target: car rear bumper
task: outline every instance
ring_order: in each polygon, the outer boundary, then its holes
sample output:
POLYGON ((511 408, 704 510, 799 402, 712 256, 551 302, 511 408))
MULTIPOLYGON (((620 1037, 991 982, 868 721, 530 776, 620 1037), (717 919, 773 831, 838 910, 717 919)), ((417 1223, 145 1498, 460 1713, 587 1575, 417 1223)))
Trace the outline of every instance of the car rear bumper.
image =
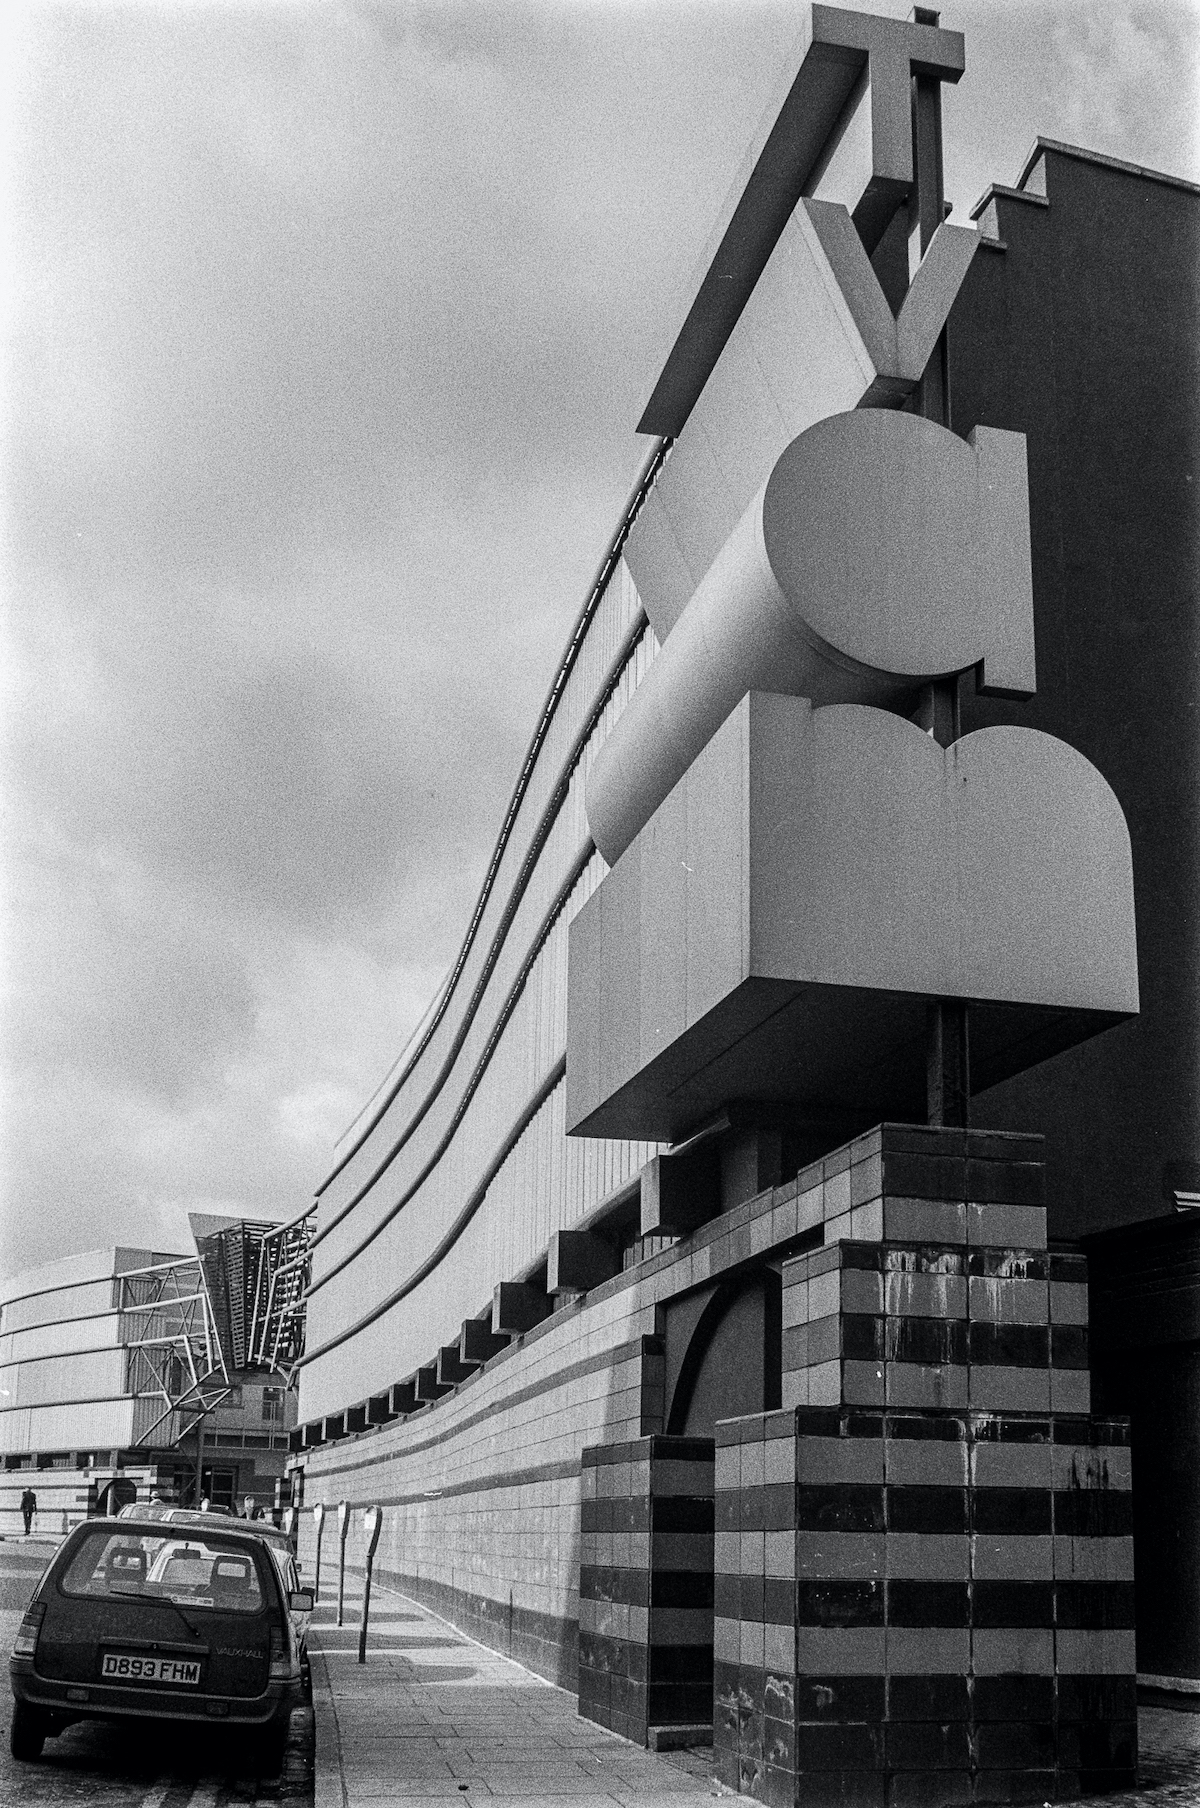
POLYGON ((153 1719, 207 1723, 239 1727, 262 1728, 285 1721, 293 1709, 302 1703, 301 1677, 272 1680, 263 1694, 250 1698, 184 1694, 182 1690, 120 1687, 97 1682, 85 1684, 48 1679, 37 1674, 30 1659, 10 1658, 10 1680, 14 1698, 67 1719, 153 1719))

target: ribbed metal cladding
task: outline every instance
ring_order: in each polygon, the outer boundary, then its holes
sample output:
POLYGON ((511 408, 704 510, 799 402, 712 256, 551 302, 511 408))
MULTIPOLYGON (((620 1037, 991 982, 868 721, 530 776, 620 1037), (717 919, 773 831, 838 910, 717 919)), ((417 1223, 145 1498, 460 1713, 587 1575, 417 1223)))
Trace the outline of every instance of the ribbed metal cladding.
POLYGON ((321 1194, 307 1314, 307 1348, 318 1353, 349 1326, 363 1327, 304 1367, 305 1416, 333 1409, 368 1388, 376 1391, 419 1366, 487 1298, 496 1282, 517 1277, 543 1255, 553 1232, 577 1222, 638 1173, 655 1146, 566 1138, 563 1087, 557 1084, 511 1141, 544 1081, 562 1061, 566 1040, 567 927, 607 870, 595 853, 579 864, 588 843, 583 794, 588 767, 658 650, 628 571, 620 564, 595 610, 540 745, 473 940, 451 997, 388 1108, 321 1194), (454 1240, 452 1251, 406 1293, 402 1306, 378 1314, 379 1303, 400 1292, 436 1255, 481 1183, 487 1196, 454 1240))

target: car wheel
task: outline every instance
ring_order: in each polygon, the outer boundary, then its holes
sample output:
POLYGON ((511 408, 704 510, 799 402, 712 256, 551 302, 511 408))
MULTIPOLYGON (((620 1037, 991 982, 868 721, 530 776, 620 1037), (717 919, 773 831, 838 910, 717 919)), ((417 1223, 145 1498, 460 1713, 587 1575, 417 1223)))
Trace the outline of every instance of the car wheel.
POLYGON ((49 1729, 46 1717, 38 1710, 25 1702, 18 1700, 14 1702, 10 1735, 10 1747, 13 1757, 19 1760, 30 1762, 39 1758, 49 1729))
POLYGON ((262 1775, 272 1777, 278 1776, 283 1766, 290 1728, 290 1715, 280 1722, 274 1723, 259 1737, 257 1756, 262 1775))

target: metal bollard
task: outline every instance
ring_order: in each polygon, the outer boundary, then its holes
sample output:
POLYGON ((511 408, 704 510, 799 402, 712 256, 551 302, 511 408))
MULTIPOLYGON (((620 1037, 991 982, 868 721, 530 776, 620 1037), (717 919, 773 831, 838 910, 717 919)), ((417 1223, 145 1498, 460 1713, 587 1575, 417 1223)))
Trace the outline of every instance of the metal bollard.
POLYGON ((337 1512, 339 1531, 339 1567, 337 1601, 336 1626, 341 1627, 344 1622, 344 1590, 346 1543, 349 1526, 350 1509, 347 1502, 343 1501, 338 1504, 337 1512))
POLYGON ((373 1560, 379 1539, 382 1519, 381 1507, 373 1506, 364 1512, 364 1529, 367 1541, 364 1576, 364 1587, 358 1649, 358 1663, 365 1664, 373 1560))
POLYGON ((313 1507, 313 1514, 316 1536, 315 1570, 314 1585, 314 1607, 319 1606, 322 1534, 325 1516, 325 1507, 321 1502, 313 1507))

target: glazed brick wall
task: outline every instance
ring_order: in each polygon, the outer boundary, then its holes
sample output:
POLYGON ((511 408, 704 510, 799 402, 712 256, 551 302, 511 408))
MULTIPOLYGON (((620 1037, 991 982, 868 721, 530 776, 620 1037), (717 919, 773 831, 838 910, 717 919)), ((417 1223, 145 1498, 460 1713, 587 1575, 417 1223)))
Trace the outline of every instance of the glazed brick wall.
POLYGON ((716 1770, 723 1783, 770 1804, 861 1804, 863 1808, 1042 1800, 1133 1782, 1136 1752, 1131 1473, 1127 1422, 1089 1418, 1086 1264, 1078 1254, 1047 1251, 1037 1140, 884 1127, 877 1151, 850 1162, 851 1207, 862 1233, 783 1265, 783 1411, 717 1426, 714 1611, 716 1770))
MULTIPOLYGON (((875 1728, 856 1749, 883 1757, 875 1772, 811 1766, 821 1752, 799 1740, 808 1785, 822 1777, 849 1803, 987 1799, 978 1792, 1044 1788, 1050 1769, 1061 1790, 1076 1776, 1127 1774, 1133 1624, 1127 1616, 1133 1544, 1099 1516, 1128 1507, 1128 1448, 1088 1420, 1086 1272, 1079 1256, 1046 1248, 1039 1139, 883 1126, 586 1294, 510 1345, 436 1404, 405 1419, 313 1451, 306 1458, 307 1499, 384 1507, 377 1572, 485 1641, 573 1688, 587 1712, 644 1738, 644 1727, 692 1720, 704 1659, 690 1639, 668 1663, 688 1673, 651 1675, 649 1614, 644 1645, 607 1610, 643 1605, 617 1593, 636 1585, 599 1572, 635 1570, 607 1548, 583 1498, 642 1499, 649 1515, 650 1473, 634 1489, 632 1456, 607 1461, 621 1447, 657 1441, 663 1425, 664 1363, 658 1309, 665 1302, 723 1276, 778 1262, 784 1277, 785 1400, 792 1410, 759 1422, 797 1450, 835 1438, 822 1414, 834 1413, 837 1444, 879 1447, 880 1474, 860 1485, 883 1490, 881 1568, 849 1574, 831 1566, 809 1583, 881 1583, 884 1618, 880 1626, 808 1629, 882 1634, 883 1713, 846 1724, 875 1728), (1033 1493, 1047 1494, 1045 1478, 979 1481, 979 1463, 1061 1461, 1074 1449, 1075 1470, 1050 1492, 1050 1529, 990 1526, 987 1513, 1025 1511, 1033 1493), (960 1668, 925 1669, 933 1677, 958 1678, 968 1702, 964 1719, 944 1713, 950 1681, 919 1700, 899 1664, 903 1645, 960 1668), (1037 1725, 1052 1736, 1053 1762, 996 1763, 999 1736, 988 1727, 1037 1725), (939 1724, 966 1726, 967 1767, 917 1762, 939 1724), (965 1479, 902 1479, 895 1464, 963 1462, 965 1479), (922 1594, 890 1584, 943 1583, 968 1589, 965 1627, 935 1617, 961 1611, 961 1593, 922 1594), (966 1529, 941 1529, 947 1493, 967 1491, 966 1529), (992 1585, 1051 1585, 1050 1624, 1025 1624, 1046 1596, 992 1585), (625 1467, 627 1492, 600 1496, 599 1470, 625 1467), (993 1678, 1051 1677, 1039 1695, 993 1678), (923 1729, 899 1761, 903 1717, 923 1729), (957 1564, 949 1573, 902 1569, 903 1562, 957 1564), (821 1436, 796 1430, 804 1413, 817 1413, 821 1436), (924 1597, 932 1620, 916 1625, 895 1616, 920 1613, 924 1597), (986 1673, 982 1652, 1015 1666, 986 1673), (982 1489, 994 1497, 976 1524, 975 1502, 982 1489)), ((750 1792, 776 1801, 786 1783, 782 1747, 761 1746, 767 1720, 795 1728, 843 1723, 848 1685, 803 1714, 798 1689, 796 1468, 762 1483, 761 1525, 741 1523, 735 1567, 718 1523, 713 1580, 717 1756, 726 1774, 750 1764, 750 1792), (773 1667, 791 1623, 791 1663, 773 1667), (789 1485, 794 1497, 790 1523, 777 1516, 789 1485), (791 1586, 793 1620, 774 1618, 791 1586)), ((692 1611, 705 1611, 709 1577, 698 1567, 692 1611)), ((302 1515, 302 1554, 311 1560, 312 1515, 302 1515)))
POLYGON ((579 1712, 642 1744, 651 1726, 710 1726, 713 1712, 713 1440, 654 1436, 636 1442, 584 1450, 579 1621, 579 1712))
MULTIPOLYGON (((376 1571, 475 1636, 563 1686, 575 1687, 581 1551, 580 1466, 583 1449, 640 1439, 663 1430, 664 1364, 658 1337, 658 1309, 666 1301, 804 1243, 874 1234, 852 1197, 851 1165, 858 1185, 893 1130, 885 1126, 833 1152, 786 1183, 742 1204, 602 1285, 564 1303, 543 1323, 504 1349, 437 1402, 414 1415, 305 1451, 305 1503, 381 1505, 384 1517, 376 1571)), ((311 1569, 314 1553, 312 1514, 305 1510, 300 1521, 301 1556, 311 1569)), ((430 1361, 448 1336, 446 1325, 430 1326, 430 1361)), ((361 1534, 357 1517, 348 1554, 352 1564, 361 1534)), ((323 1564, 333 1560, 328 1526, 323 1564)))
MULTIPOLYGON (((637 1439, 661 1421, 662 1351, 653 1333, 656 1306, 632 1285, 563 1309, 498 1356, 435 1406, 371 1433, 314 1451, 306 1463, 306 1507, 321 1499, 330 1510, 342 1499, 357 1508, 379 1503, 384 1513, 375 1573, 494 1647, 563 1686, 575 1687, 580 1558, 580 1454, 588 1444, 637 1439)), ((301 1557, 310 1575, 315 1555, 312 1514, 301 1515, 301 1557)), ((361 1513, 355 1512, 347 1551, 350 1564, 361 1562, 361 1513)), ((337 1560, 336 1533, 326 1521, 322 1570, 337 1560)))
POLYGON ((1136 1755, 1130 1472, 1126 1425, 1067 1416, 901 1413, 802 1407, 717 1428, 714 1614, 716 1774, 728 1786, 767 1803, 919 1804, 1038 1801, 1132 1782, 1136 1755))

